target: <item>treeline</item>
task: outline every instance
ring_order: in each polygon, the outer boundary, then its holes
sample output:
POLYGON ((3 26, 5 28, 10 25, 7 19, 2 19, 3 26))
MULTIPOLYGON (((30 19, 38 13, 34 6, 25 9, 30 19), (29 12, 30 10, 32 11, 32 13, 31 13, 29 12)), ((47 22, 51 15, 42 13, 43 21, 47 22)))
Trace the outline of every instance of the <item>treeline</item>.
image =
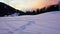
POLYGON ((19 12, 19 16, 21 13, 21 16, 24 12, 16 9, 4 3, 0 2, 0 17, 7 15, 7 16, 12 14, 17 13, 18 14, 19 12))
POLYGON ((50 7, 44 8, 46 7, 39 9, 37 9, 32 11, 28 11, 24 12, 25 11, 18 10, 4 3, 0 2, 0 17, 2 17, 6 15, 9 16, 7 15, 11 15, 15 13, 19 16, 24 15, 35 15, 44 13, 54 11, 59 11, 59 4, 48 6, 50 7))
POLYGON ((31 11, 26 11, 26 15, 33 15, 40 14, 53 11, 59 11, 59 7, 57 3, 56 5, 52 5, 46 8, 45 7, 40 9, 38 9, 31 11))

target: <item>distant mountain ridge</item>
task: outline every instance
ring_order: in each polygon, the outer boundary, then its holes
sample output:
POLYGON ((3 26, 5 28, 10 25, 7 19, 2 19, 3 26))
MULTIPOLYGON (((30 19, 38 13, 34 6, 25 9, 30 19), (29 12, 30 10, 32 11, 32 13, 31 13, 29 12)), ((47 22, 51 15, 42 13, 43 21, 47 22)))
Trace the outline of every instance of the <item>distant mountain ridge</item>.
POLYGON ((20 13, 18 14, 24 13, 24 12, 16 9, 4 3, 0 2, 0 16, 9 15, 16 13, 20 13))
POLYGON ((35 10, 31 11, 26 11, 26 12, 19 10, 16 9, 2 2, 0 2, 0 17, 2 17, 6 15, 6 16, 13 15, 11 16, 15 15, 13 16, 17 15, 15 16, 27 15, 35 15, 44 13, 54 11, 59 11, 59 5, 58 4, 49 6, 50 7, 46 8, 45 7, 40 9, 36 9, 36 12, 35 10))

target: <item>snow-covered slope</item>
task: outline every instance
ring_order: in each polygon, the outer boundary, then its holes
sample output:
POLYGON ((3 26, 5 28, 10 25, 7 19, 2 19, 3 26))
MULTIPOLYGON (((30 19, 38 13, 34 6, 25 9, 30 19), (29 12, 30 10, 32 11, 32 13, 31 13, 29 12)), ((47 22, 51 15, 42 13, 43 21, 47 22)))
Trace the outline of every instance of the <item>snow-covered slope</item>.
POLYGON ((0 34, 60 34, 60 10, 59 12, 55 11, 57 12, 51 12, 37 15, 30 15, 26 16, 28 15, 23 16, 9 17, 0 17, 0 34))

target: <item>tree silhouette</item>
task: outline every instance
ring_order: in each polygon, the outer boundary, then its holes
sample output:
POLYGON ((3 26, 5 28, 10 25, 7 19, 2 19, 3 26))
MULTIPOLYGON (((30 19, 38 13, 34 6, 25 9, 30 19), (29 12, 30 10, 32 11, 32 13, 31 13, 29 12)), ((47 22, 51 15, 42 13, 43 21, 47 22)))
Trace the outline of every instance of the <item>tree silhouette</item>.
POLYGON ((57 5, 52 5, 46 9, 48 10, 46 11, 58 11, 59 10, 59 6, 57 5))
POLYGON ((60 0, 59 2, 59 11, 60 9, 60 0))
POLYGON ((15 13, 19 13, 19 16, 21 13, 21 16, 24 12, 16 9, 4 3, 0 2, 0 17, 5 16, 3 15, 7 15, 7 16, 15 13))
POLYGON ((18 10, 4 3, 0 2, 0 17, 2 17, 6 15, 9 16, 7 15, 11 15, 15 13, 19 15, 17 16, 26 15, 36 15, 48 12, 55 11, 59 11, 59 4, 53 5, 50 6, 46 8, 44 7, 40 9, 37 9, 32 11, 28 11, 24 12, 25 11, 18 10))
POLYGON ((44 13, 54 11, 59 11, 59 7, 57 3, 56 5, 52 5, 46 8, 46 7, 40 9, 36 9, 36 12, 35 10, 31 11, 27 11, 26 14, 27 15, 35 15, 44 13))

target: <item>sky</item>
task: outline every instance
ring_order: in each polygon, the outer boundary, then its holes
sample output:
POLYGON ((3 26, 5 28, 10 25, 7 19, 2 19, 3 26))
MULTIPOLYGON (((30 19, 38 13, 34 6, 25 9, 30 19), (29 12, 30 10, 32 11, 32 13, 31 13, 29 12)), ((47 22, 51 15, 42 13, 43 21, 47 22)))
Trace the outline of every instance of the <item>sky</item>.
POLYGON ((19 10, 24 10, 25 9, 26 10, 33 9, 46 7, 50 5, 57 4, 59 0, 0 0, 0 2, 3 2, 19 10))

